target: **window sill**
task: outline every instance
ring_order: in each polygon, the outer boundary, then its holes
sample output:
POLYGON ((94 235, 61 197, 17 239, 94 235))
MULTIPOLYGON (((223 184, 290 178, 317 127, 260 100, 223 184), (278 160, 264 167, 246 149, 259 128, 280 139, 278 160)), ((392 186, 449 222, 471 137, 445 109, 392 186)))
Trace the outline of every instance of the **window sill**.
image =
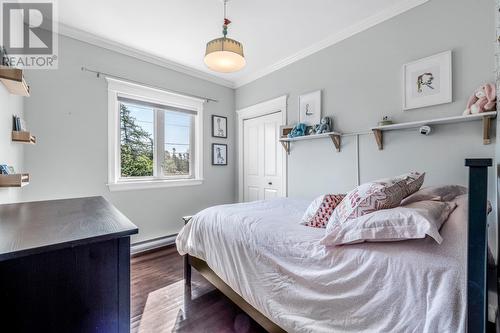
POLYGON ((107 184, 111 192, 118 191, 125 191, 138 190, 151 189, 172 187, 189 186, 201 185, 203 183, 203 179, 177 179, 173 180, 149 180, 131 181, 127 181, 112 183, 107 184))

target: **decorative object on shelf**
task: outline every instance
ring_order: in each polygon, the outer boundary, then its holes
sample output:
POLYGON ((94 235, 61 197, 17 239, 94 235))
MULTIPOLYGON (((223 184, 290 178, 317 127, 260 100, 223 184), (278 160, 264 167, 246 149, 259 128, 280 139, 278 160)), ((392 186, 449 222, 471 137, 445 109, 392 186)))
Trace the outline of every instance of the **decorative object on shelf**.
POLYGON ((6 50, 4 46, 0 46, 0 65, 6 66, 10 66, 9 56, 8 55, 6 50))
POLYGON ((15 174, 15 170, 13 166, 5 165, 7 164, 3 164, 1 165, 0 166, 0 174, 5 175, 15 174))
POLYGON ((242 69, 246 64, 243 51, 243 45, 239 42, 233 39, 226 37, 228 26, 231 22, 226 16, 226 8, 228 0, 223 0, 224 6, 223 37, 209 41, 206 46, 206 52, 204 60, 205 64, 212 70, 217 72, 226 73, 234 72, 242 69))
POLYGON ((486 83, 477 89, 472 96, 468 100, 466 109, 463 113, 463 115, 477 114, 478 113, 492 111, 496 110, 496 88, 494 84, 490 83, 486 83))
POLYGON ((315 130, 315 129, 317 125, 315 126, 307 126, 306 129, 306 135, 314 135, 316 133, 315 130))
POLYGON ((213 137, 222 138, 227 138, 227 117, 212 115, 212 135, 213 137))
POLYGON ((213 143, 212 146, 212 165, 222 166, 223 165, 227 165, 227 146, 228 145, 224 144, 213 143))
POLYGON ((321 134, 330 132, 332 128, 331 121, 330 117, 323 117, 321 120, 320 124, 315 125, 315 133, 317 134, 321 134))
POLYGON ((9 165, 3 164, 1 164, 0 167, 0 174, 7 175, 13 173, 14 173, 14 172, 13 168, 8 166, 9 165))
POLYGON ((292 131, 288 134, 288 138, 291 138, 303 136, 306 134, 306 125, 303 123, 298 123, 293 127, 292 131))
POLYGON ((384 116, 381 121, 378 122, 378 126, 382 126, 391 125, 395 123, 390 119, 390 117, 388 116, 384 116))
POLYGON ((299 102, 298 100, 299 109, 299 123, 303 123, 310 126, 320 123, 321 117, 321 89, 316 91, 299 96, 299 102))
POLYGON ((403 66, 403 109, 406 110, 428 106, 452 102, 452 55, 451 51, 447 51, 412 62, 408 63, 403 66))
POLYGON ((16 115, 13 115, 13 126, 12 130, 15 131, 27 131, 27 127, 25 122, 23 119, 16 115))

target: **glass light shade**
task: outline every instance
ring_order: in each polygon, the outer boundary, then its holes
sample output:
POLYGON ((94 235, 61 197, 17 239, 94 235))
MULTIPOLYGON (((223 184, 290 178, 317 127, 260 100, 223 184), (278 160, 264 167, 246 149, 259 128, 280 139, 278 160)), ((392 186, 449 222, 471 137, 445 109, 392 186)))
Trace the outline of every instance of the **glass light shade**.
POLYGON ((207 43, 205 56, 204 60, 206 65, 211 69, 218 72, 227 73, 238 71, 243 68, 246 64, 243 52, 243 45, 238 41, 228 38, 221 38, 215 39, 207 43))

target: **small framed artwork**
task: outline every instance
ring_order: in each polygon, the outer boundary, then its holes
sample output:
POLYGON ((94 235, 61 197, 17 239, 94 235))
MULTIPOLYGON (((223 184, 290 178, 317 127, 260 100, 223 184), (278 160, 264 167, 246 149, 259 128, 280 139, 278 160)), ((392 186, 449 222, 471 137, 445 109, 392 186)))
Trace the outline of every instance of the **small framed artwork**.
POLYGON ((403 65, 403 110, 407 110, 440 104, 452 102, 452 51, 447 51, 403 65))
POLYGON ((227 146, 228 145, 224 144, 213 143, 212 146, 212 165, 227 165, 227 146))
POLYGON ((222 138, 227 138, 227 117, 212 115, 212 135, 213 137, 222 138))
POLYGON ((299 96, 299 103, 298 101, 299 109, 299 122, 304 123, 308 126, 312 126, 320 123, 321 117, 321 89, 310 93, 299 96))

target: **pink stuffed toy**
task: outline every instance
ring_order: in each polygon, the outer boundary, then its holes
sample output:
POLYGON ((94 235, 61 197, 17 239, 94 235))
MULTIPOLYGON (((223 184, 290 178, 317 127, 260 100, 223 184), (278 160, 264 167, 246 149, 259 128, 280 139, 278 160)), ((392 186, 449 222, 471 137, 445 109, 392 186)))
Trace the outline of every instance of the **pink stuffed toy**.
POLYGON ((496 110, 496 91, 495 84, 487 83, 478 89, 473 94, 468 101, 467 107, 463 114, 466 115, 496 110))

